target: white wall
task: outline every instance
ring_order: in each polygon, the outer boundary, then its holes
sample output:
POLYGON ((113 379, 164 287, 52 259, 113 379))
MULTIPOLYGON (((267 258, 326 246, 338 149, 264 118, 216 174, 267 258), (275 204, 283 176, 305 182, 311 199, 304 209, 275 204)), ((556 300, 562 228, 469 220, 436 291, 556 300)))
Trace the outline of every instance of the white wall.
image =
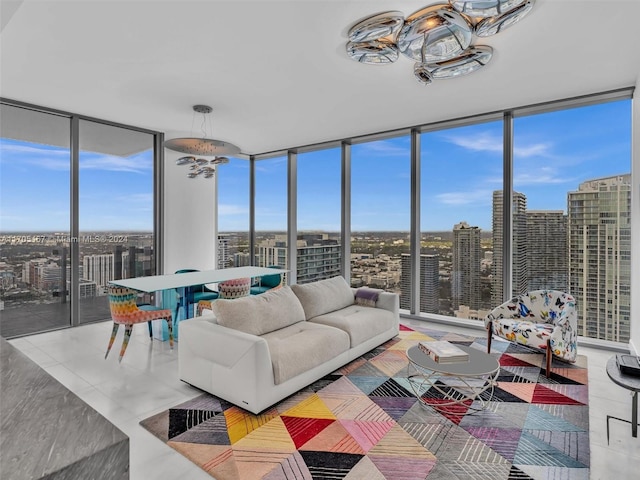
POLYGON ((216 183, 214 178, 209 179, 201 178, 191 179, 187 177, 188 166, 177 166, 174 161, 182 155, 165 149, 164 210, 164 274, 172 273, 180 269, 191 268, 201 270, 216 269, 216 210, 216 183))
POLYGON ((636 83, 632 107, 632 204, 631 208, 632 212, 631 239, 632 248, 631 267, 631 338, 629 343, 632 353, 640 356, 640 77, 636 83))

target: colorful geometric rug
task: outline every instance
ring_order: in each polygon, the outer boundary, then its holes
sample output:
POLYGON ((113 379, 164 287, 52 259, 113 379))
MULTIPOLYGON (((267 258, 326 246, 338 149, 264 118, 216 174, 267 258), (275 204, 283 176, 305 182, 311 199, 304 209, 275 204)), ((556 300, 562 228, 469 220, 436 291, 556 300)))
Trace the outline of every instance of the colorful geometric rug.
MULTIPOLYGON (((497 340, 492 343, 492 355, 499 360, 501 371, 494 391, 484 410, 466 415, 443 414, 418 402, 407 380, 406 349, 420 341, 444 340, 486 351, 486 340, 424 328, 402 326, 399 336, 262 413, 255 416, 208 393, 142 421, 142 426, 219 480, 277 480, 306 479, 382 480, 529 479, 589 479, 589 452, 588 395, 586 358, 581 355, 575 365, 554 362, 551 379, 544 375, 544 356, 515 345, 497 340)), ((443 395, 431 389, 422 396, 429 403, 437 404, 443 395)), ((442 388, 449 379, 441 377, 442 388)))

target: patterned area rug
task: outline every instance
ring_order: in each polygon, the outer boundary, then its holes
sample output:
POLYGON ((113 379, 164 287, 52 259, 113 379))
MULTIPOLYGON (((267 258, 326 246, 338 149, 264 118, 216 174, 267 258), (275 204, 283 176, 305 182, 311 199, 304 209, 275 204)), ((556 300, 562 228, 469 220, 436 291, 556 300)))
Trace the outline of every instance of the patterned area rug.
MULTIPOLYGON (((208 394, 203 395, 142 421, 142 426, 219 480, 247 480, 334 479, 357 480, 548 479, 589 479, 589 455, 588 395, 586 357, 580 356, 575 365, 554 362, 551 379, 544 376, 544 356, 512 344, 494 340, 491 354, 500 361, 501 368, 498 383, 486 408, 475 414, 455 415, 439 412, 418 402, 407 379, 408 366, 405 351, 419 341, 442 340, 486 350, 486 340, 428 329, 402 326, 399 336, 257 416, 208 394)), ((443 395, 431 389, 422 396, 428 403, 437 404, 443 395)), ((447 392, 447 378, 440 377, 441 390, 447 392)))

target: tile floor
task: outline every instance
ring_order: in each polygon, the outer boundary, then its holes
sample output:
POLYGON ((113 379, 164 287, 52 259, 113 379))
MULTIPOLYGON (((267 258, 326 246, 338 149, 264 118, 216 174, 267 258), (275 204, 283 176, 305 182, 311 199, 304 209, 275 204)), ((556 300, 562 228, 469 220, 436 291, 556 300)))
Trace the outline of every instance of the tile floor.
MULTIPOLYGON (((15 339, 10 342, 122 430, 130 437, 130 479, 137 480, 153 478, 163 480, 184 479, 195 480, 212 478, 138 425, 139 421, 178 403, 197 396, 200 392, 178 380, 177 344, 172 352, 167 342, 150 341, 146 327, 136 325, 124 361, 119 365, 117 358, 122 338, 122 327, 109 359, 103 359, 112 325, 109 321, 15 339)), ((591 460, 591 480, 628 480, 640 478, 640 438, 632 438, 629 424, 611 420, 611 445, 606 445, 606 414, 631 419, 631 397, 630 392, 612 383, 606 375, 605 366, 612 352, 582 346, 578 351, 588 357, 589 381, 591 460)), ((480 331, 434 324, 430 327, 475 335, 479 335, 480 331)), ((427 326, 426 322, 406 321, 410 324, 414 322, 427 326)))

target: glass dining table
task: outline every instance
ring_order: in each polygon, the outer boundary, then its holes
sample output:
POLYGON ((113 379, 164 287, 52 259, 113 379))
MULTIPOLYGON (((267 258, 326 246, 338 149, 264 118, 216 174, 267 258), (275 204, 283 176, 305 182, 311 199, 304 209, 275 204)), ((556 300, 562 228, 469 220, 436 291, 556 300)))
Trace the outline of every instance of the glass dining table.
MULTIPOLYGON (((179 321, 193 316, 193 290, 188 287, 216 283, 243 278, 255 278, 280 273, 285 274, 288 270, 282 269, 251 266, 243 266, 224 269, 207 270, 175 274, 156 275, 108 281, 113 285, 129 288, 146 293, 152 293, 170 290, 176 290, 180 296, 185 301, 184 318, 174 318, 175 327, 179 321)), ((177 328, 174 329, 177 334, 177 328)))

